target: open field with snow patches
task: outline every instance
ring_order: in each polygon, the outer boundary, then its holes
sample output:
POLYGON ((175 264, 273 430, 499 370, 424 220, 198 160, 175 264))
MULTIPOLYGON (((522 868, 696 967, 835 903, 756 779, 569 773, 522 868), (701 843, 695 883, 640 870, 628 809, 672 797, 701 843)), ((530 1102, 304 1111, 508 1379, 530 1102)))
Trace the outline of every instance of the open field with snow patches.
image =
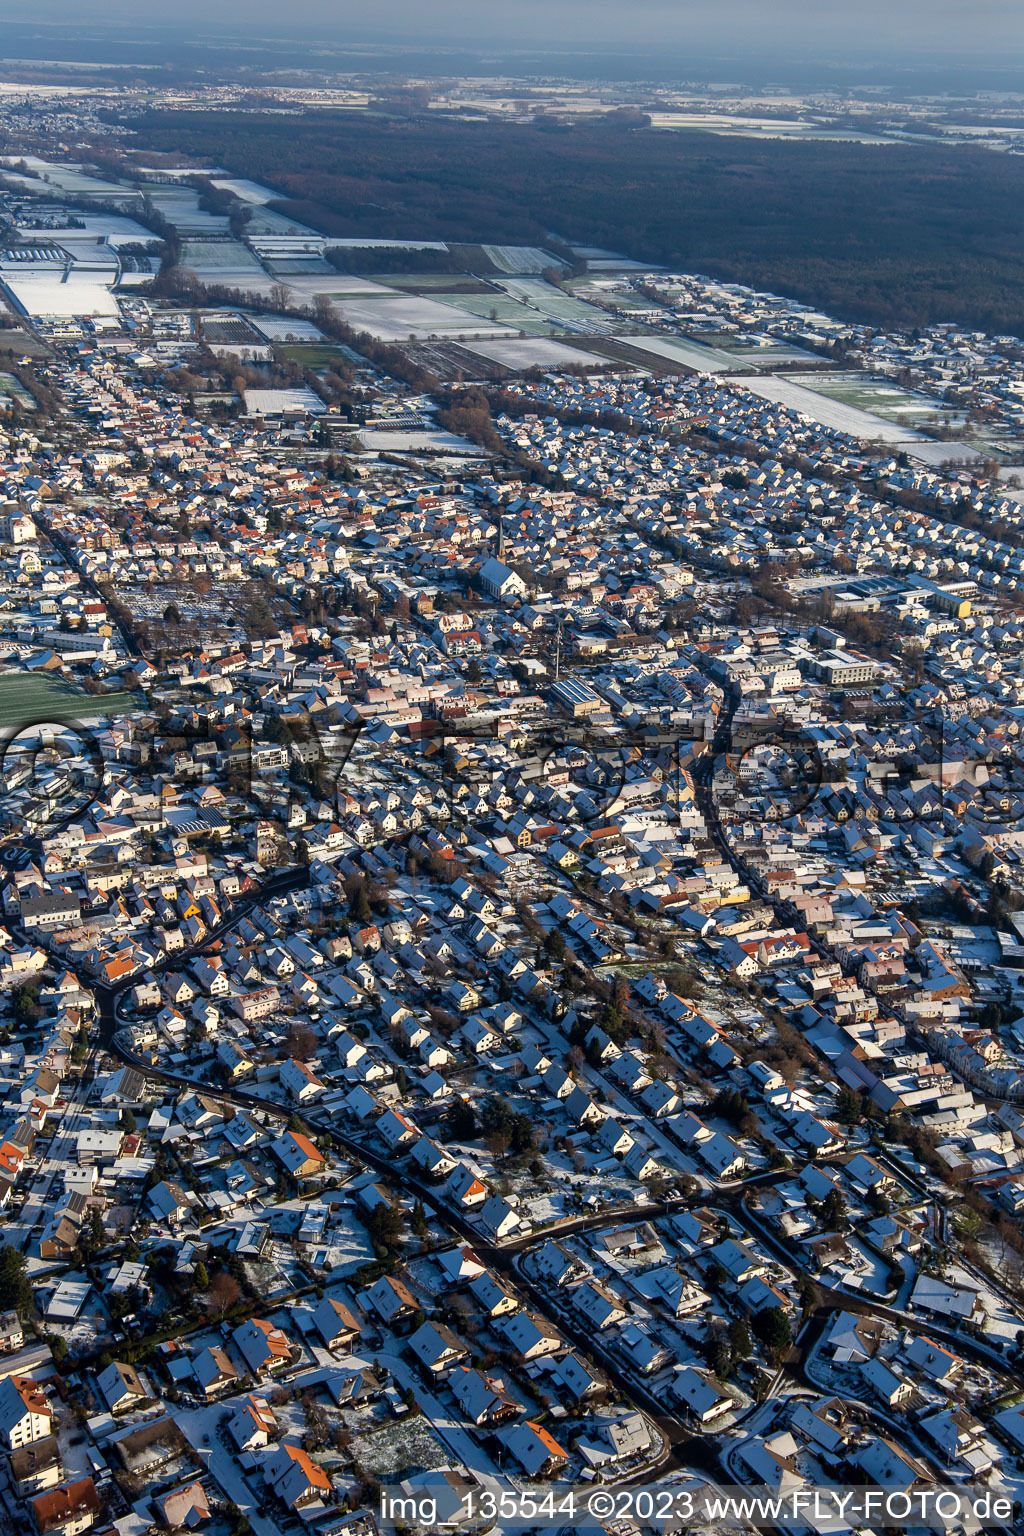
POLYGON ((513 370, 524 370, 535 367, 546 368, 561 368, 580 365, 594 367, 598 362, 593 355, 554 339, 540 337, 527 339, 515 338, 496 341, 477 341, 466 345, 469 351, 513 370))
POLYGON ((425 297, 392 295, 386 298, 353 298, 343 297, 333 300, 334 306, 345 321, 356 329, 368 332, 381 341, 407 340, 411 337, 448 336, 490 336, 515 335, 517 328, 502 326, 446 304, 425 297))
POLYGON ((732 381, 763 398, 795 410, 825 426, 863 440, 896 444, 920 441, 922 435, 908 427, 901 426, 878 415, 829 398, 786 377, 740 376, 732 381))

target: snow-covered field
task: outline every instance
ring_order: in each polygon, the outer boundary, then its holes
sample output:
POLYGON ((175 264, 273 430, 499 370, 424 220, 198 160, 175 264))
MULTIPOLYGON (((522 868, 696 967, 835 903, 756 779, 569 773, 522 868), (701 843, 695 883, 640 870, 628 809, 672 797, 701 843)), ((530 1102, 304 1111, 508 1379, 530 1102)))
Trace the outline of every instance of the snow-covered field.
POLYGON ((507 273, 539 274, 549 267, 559 267, 564 264, 550 253, 538 247, 528 246, 484 245, 481 249, 498 270, 507 273))
POLYGON ((334 301, 353 295, 390 296, 394 292, 383 284, 355 275, 332 272, 328 274, 289 277, 287 284, 289 290, 298 303, 310 303, 317 295, 324 294, 334 301))
POLYGON ((245 178, 218 178, 212 183, 216 187, 230 192, 242 201, 252 204, 263 204, 279 198, 283 195, 245 178))
POLYGON ((181 253, 181 265, 195 271, 201 279, 207 277, 217 282, 228 281, 233 273, 263 275, 263 269, 253 254, 240 242, 232 240, 215 240, 187 239, 182 242, 181 253))
POLYGON ((468 440, 440 429, 420 431, 406 430, 370 429, 359 433, 359 440, 368 451, 417 452, 435 452, 442 451, 477 456, 481 455, 482 450, 468 440))
POLYGON ((913 430, 856 407, 826 397, 783 377, 739 376, 732 381, 761 397, 788 407, 829 428, 844 432, 856 438, 887 443, 920 442, 920 434, 913 430))
POLYGON ((683 367, 713 374, 728 372, 737 366, 736 359, 723 350, 702 346, 684 339, 650 334, 637 335, 618 334, 616 338, 629 345, 683 367))
POLYGON ((544 338, 513 338, 499 341, 475 341, 466 349, 477 355, 512 369, 547 368, 560 368, 573 365, 594 365, 598 360, 593 355, 556 340, 544 338))
POLYGON ((355 299, 343 298, 334 301, 335 307, 347 323, 384 341, 405 340, 413 336, 421 339, 431 336, 450 338, 464 336, 496 337, 517 334, 511 327, 502 327, 466 314, 428 298, 392 295, 385 299, 355 299))

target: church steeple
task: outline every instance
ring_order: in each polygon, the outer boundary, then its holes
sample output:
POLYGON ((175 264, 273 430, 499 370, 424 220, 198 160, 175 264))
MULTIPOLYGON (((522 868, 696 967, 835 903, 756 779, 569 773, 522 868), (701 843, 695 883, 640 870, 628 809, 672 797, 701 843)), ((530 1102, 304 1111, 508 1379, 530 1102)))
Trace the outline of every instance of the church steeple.
POLYGON ((496 557, 498 561, 504 563, 505 553, 505 540, 504 521, 503 514, 499 514, 499 523, 497 553, 496 557))

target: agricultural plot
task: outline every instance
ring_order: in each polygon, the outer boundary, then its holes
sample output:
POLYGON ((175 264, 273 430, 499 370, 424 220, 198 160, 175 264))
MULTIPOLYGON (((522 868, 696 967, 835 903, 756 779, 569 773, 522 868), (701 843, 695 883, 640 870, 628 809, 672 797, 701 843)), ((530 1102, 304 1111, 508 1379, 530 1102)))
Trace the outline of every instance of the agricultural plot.
POLYGON ((226 216, 212 214, 200 209, 196 190, 189 187, 174 187, 151 183, 142 188, 158 212, 184 236, 193 235, 227 235, 229 226, 226 216))
POLYGON ((287 287, 295 302, 309 305, 320 294, 326 295, 333 303, 353 295, 379 295, 385 297, 393 296, 393 290, 373 280, 354 275, 338 273, 333 271, 320 275, 295 276, 288 279, 287 287))
POLYGON ((470 351, 469 346, 450 342, 429 342, 405 348, 406 355, 431 372, 443 383, 498 380, 508 376, 509 370, 470 351))
POLYGON ((905 426, 936 425, 944 421, 951 423, 963 421, 963 414, 926 395, 905 389, 890 380, 875 378, 855 372, 837 372, 811 375, 789 374, 793 382, 829 398, 905 426))
POLYGON ((202 239, 184 239, 181 249, 181 265, 195 271, 200 278, 208 277, 217 282, 228 281, 231 273, 264 275, 264 270, 253 254, 240 242, 232 240, 202 239))
POLYGON ((516 334, 523 331, 528 336, 545 336, 553 329, 552 323, 514 298, 504 293, 489 290, 480 294, 438 295, 438 300, 466 314, 493 321, 512 330, 516 334))
POLYGON ((547 268, 564 266, 563 262, 544 249, 532 246, 483 245, 482 250, 490 262, 498 271, 508 274, 540 274, 547 268))
POLYGON ((443 242, 424 240, 414 240, 359 238, 330 238, 330 246, 350 250, 354 249, 379 250, 433 250, 443 252, 448 250, 448 246, 443 242))
POLYGON ((203 336, 210 345, 229 346, 233 345, 248 346, 259 345, 264 341, 259 332, 245 319, 237 315, 207 315, 203 321, 203 336))
POLYGON ((549 320, 505 293, 496 293, 488 291, 484 293, 460 293, 456 295, 437 295, 442 304, 449 304, 466 315, 475 315, 482 319, 489 319, 499 326, 504 326, 519 335, 520 330, 530 336, 547 336, 554 328, 549 320))
POLYGON ((289 216, 267 207, 250 205, 248 219, 245 226, 246 236, 266 236, 275 237, 284 236, 307 237, 317 239, 323 238, 315 231, 289 216))
POLYGON ((101 716, 131 714, 147 707, 146 695, 121 692, 94 696, 79 691, 62 680, 38 673, 10 672, 0 675, 0 730, 7 732, 22 730, 29 726, 53 722, 84 722, 101 716))
POLYGON ((593 355, 554 339, 539 337, 530 339, 514 338, 496 341, 472 342, 466 349, 515 372, 533 368, 557 369, 572 366, 596 367, 600 364, 593 355))
MULTIPOLYGON (((73 197, 100 197, 113 198, 119 190, 109 182, 96 177, 85 171, 80 164, 51 162, 30 155, 18 157, 50 187, 73 197)), ((38 183, 27 183, 38 191, 38 183)))
POLYGON ((8 373, 0 372, 0 395, 17 400, 23 409, 33 411, 37 409, 36 402, 30 393, 16 377, 8 373))
POLYGON ((344 354, 340 347, 328 344, 315 344, 293 343, 277 347, 278 353, 289 361, 294 361, 304 368, 321 369, 331 368, 344 359, 344 354))
POLYGON ((826 427, 843 432, 861 440, 903 444, 922 441, 921 434, 910 428, 901 426, 879 415, 827 397, 823 394, 797 383, 790 377, 739 376, 732 381, 765 399, 792 409, 826 427))
POLYGON ((402 292, 432 294, 486 294, 494 291, 489 284, 469 274, 426 273, 380 274, 376 279, 379 283, 402 292))
POLYGON ((561 329, 586 333, 610 334, 620 323, 597 308, 571 296, 539 278, 512 278, 501 281, 500 286, 510 295, 561 329))
POLYGON ((215 187, 229 192, 241 201, 255 205, 264 204, 279 198, 281 194, 245 178, 218 178, 212 182, 215 187))
POLYGON ((478 319, 445 303, 419 296, 400 296, 393 293, 386 298, 342 298, 334 300, 335 307, 346 322, 357 330, 366 331, 381 341, 397 341, 418 337, 495 336, 515 334, 517 328, 499 325, 478 319))
POLYGON ((634 349, 677 365, 681 368, 714 374, 720 374, 737 371, 737 359, 727 352, 680 338, 651 334, 629 336, 618 332, 615 339, 626 342, 634 349))
POLYGON ((383 428, 365 430, 357 434, 358 440, 368 452, 446 453, 480 457, 484 451, 466 439, 438 428, 431 428, 402 430, 383 428))

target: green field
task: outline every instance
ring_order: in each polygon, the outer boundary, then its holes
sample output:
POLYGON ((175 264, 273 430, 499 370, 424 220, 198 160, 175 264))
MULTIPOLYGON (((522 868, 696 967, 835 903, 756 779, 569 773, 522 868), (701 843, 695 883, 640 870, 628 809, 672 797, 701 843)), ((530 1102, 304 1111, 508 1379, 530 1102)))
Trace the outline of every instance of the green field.
POLYGON ((888 379, 854 371, 838 372, 818 372, 811 374, 790 373, 792 381, 839 403, 872 413, 886 420, 917 428, 923 424, 936 424, 943 420, 959 422, 963 420, 963 413, 935 399, 900 386, 888 379))
POLYGON ((53 722, 73 722, 89 720, 101 715, 136 712, 147 707, 145 694, 120 692, 103 695, 89 695, 73 688, 65 682, 45 675, 24 673, 7 673, 0 675, 0 729, 6 731, 23 729, 28 726, 53 722))
POLYGON ((329 368, 345 357, 341 347, 314 343, 305 344, 296 343, 280 346, 275 349, 281 356, 302 366, 312 368, 329 368))
POLYGON ((470 275, 436 273, 404 274, 378 274, 372 279, 382 285, 410 292, 424 294, 451 293, 485 293, 493 291, 489 285, 478 278, 470 275))

